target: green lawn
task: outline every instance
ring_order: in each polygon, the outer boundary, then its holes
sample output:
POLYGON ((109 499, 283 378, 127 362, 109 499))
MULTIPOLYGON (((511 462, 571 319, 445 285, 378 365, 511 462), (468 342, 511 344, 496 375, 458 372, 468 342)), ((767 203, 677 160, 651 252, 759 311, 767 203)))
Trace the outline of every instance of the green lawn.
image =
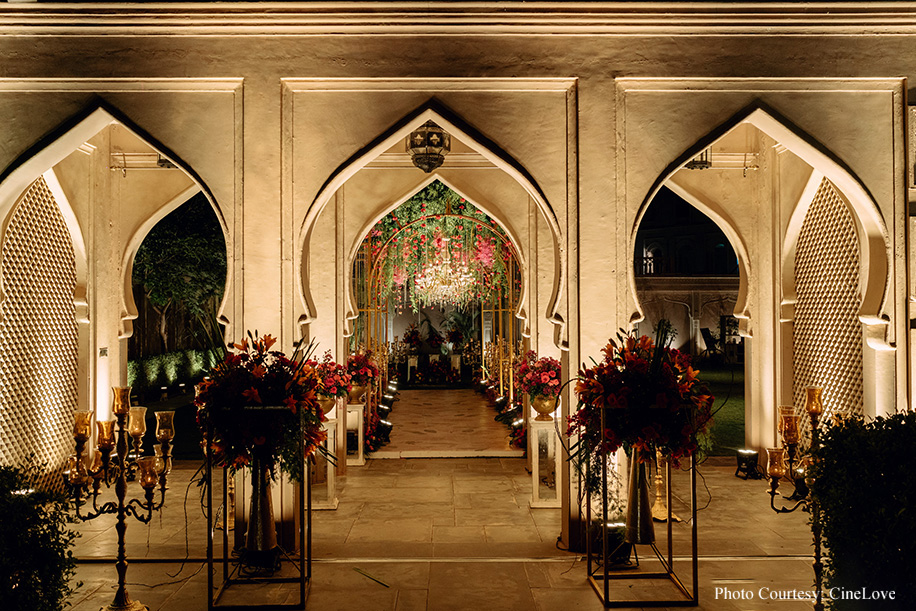
POLYGON ((710 456, 734 455, 736 450, 744 447, 745 431, 744 365, 714 365, 708 362, 696 365, 700 372, 699 379, 707 384, 715 399, 713 410, 715 415, 711 432, 711 447, 710 456))

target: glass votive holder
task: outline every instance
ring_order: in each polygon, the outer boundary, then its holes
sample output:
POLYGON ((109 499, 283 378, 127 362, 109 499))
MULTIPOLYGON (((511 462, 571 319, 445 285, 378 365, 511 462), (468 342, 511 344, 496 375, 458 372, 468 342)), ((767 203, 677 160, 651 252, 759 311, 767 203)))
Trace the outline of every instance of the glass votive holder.
POLYGON ((98 448, 104 450, 112 450, 115 445, 114 428, 116 421, 114 420, 109 420, 107 421, 97 421, 98 434, 97 441, 98 448))
POLYGON ((139 459, 137 463, 138 467, 138 479, 141 486, 146 490, 151 490, 157 486, 159 477, 157 470, 157 458, 154 456, 147 456, 139 459))
POLYGON ((174 426, 174 411, 156 411, 157 424, 156 437, 159 442, 171 441, 173 438, 175 433, 174 426))
POLYGON ((125 387, 112 387, 113 395, 113 399, 112 410, 115 415, 125 415, 129 413, 131 388, 129 385, 125 387))
POLYGON ((73 432, 74 440, 78 442, 85 442, 90 439, 91 431, 91 420, 92 414, 88 411, 74 411, 74 423, 73 432))
POLYGON ((140 406, 130 407, 129 414, 129 423, 128 427, 129 433, 132 437, 142 437, 146 431, 146 416, 147 408, 140 406))
POLYGON ((798 443, 799 438, 798 421, 798 417, 793 406, 781 406, 779 409, 779 429, 783 439, 783 443, 789 445, 794 445, 798 443))
POLYGON ((806 402, 805 407, 806 411, 809 415, 818 416, 823 412, 822 395, 822 387, 808 386, 806 389, 806 402))
POLYGON ((767 448, 767 473, 770 478, 780 478, 784 476, 786 472, 784 461, 786 456, 786 452, 784 448, 767 448))
POLYGON ((88 473, 82 461, 74 454, 69 457, 67 464, 67 479, 70 484, 76 486, 81 486, 86 484, 89 479, 88 473))

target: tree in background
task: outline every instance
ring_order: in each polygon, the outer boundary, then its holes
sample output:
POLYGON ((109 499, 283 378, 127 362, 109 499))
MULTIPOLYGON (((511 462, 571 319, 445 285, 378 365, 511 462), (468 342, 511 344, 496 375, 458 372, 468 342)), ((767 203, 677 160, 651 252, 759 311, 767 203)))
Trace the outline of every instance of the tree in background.
MULTIPOLYGON (((210 347, 222 345, 222 333, 216 315, 225 287, 227 266, 226 245, 220 224, 207 199, 199 193, 163 219, 151 230, 138 250, 133 267, 133 284, 141 288, 148 302, 158 316, 156 329, 161 340, 161 353, 195 346, 210 347), (173 333, 174 325, 169 322, 184 319, 188 328, 184 333, 173 333)), ((137 325, 138 332, 144 327, 137 325)))

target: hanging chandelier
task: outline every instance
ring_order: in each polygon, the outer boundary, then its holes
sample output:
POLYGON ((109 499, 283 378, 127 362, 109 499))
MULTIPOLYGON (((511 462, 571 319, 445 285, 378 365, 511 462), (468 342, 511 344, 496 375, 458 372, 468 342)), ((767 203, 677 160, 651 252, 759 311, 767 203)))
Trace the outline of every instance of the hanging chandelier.
POLYGON ((446 246, 443 250, 442 258, 424 266, 415 277, 415 291, 419 299, 424 305, 442 307, 450 305, 460 309, 468 305, 474 295, 474 288, 476 284, 476 278, 467 264, 462 261, 452 261, 450 256, 446 238, 446 246))

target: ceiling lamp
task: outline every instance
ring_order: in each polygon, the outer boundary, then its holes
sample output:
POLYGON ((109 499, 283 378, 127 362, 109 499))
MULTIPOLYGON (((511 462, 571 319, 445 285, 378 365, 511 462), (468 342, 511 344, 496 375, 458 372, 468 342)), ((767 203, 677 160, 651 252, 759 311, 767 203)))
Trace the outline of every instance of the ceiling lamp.
POLYGON ((450 151, 450 135, 432 121, 428 121, 423 125, 409 134, 406 143, 406 149, 409 154, 414 165, 428 174, 443 164, 445 155, 450 151))

